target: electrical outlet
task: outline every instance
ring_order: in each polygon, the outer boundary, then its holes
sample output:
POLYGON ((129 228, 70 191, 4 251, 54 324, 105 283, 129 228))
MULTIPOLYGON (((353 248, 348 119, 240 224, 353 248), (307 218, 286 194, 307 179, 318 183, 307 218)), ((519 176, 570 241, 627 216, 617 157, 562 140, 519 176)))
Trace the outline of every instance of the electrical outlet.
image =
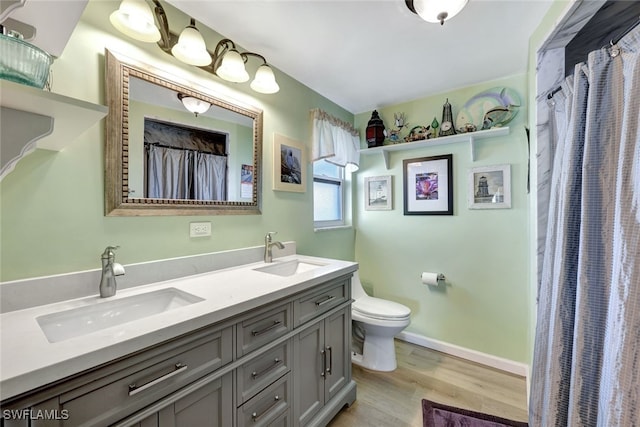
POLYGON ((211 222, 190 222, 190 237, 204 237, 211 236, 211 222))

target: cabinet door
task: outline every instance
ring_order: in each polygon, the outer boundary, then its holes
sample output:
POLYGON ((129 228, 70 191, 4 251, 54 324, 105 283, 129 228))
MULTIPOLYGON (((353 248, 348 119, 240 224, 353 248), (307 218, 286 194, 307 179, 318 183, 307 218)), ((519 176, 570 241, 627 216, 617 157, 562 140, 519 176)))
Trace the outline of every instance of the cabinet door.
POLYGON ((327 363, 325 377, 325 401, 328 401, 345 386, 351 377, 350 348, 350 328, 351 322, 350 309, 344 309, 332 315, 325 319, 325 347, 327 363))
POLYGON ((294 384, 294 419, 300 425, 306 425, 321 408, 324 404, 324 354, 324 321, 319 321, 311 327, 303 331, 295 337, 294 346, 294 361, 295 365, 294 384))
MULTIPOLYGON (((232 425, 233 413, 232 392, 233 394, 232 374, 230 373, 202 387, 159 411, 158 418, 158 427, 227 427, 232 425)), ((148 426, 143 422, 140 427, 148 426)))

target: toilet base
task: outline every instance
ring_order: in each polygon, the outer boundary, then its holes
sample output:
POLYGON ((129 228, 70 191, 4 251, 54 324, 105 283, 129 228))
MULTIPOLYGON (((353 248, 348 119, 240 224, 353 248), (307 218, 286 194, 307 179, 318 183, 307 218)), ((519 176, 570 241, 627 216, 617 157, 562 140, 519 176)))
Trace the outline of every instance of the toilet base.
POLYGON ((351 362, 366 369, 377 371, 386 372, 394 371, 397 367, 394 339, 393 337, 378 337, 369 335, 364 339, 363 354, 352 352, 351 362))

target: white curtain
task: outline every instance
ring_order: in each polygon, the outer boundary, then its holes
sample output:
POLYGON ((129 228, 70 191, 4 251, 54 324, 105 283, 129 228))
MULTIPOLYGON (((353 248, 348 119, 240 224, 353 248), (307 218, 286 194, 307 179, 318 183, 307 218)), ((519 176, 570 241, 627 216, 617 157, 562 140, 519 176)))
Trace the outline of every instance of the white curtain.
POLYGON ((546 244, 539 291, 529 422, 531 426, 549 427, 554 426, 640 426, 640 85, 640 26, 636 28, 615 46, 590 53, 586 64, 576 65, 573 78, 563 84, 562 96, 555 105, 556 141, 552 175, 546 244))
POLYGON ((191 193, 193 170, 193 152, 184 150, 148 145, 148 151, 147 174, 147 197, 152 198, 175 199, 188 199, 191 193))
POLYGON ((227 157, 219 156, 206 153, 202 153, 191 150, 177 149, 152 145, 148 145, 147 172, 147 197, 151 198, 174 199, 219 200, 226 200, 227 157))
POLYGON ((226 181, 227 157, 198 152, 196 155, 194 176, 195 176, 194 184, 195 200, 227 200, 226 187, 226 181))
POLYGON ((312 123, 312 161, 323 159, 331 163, 344 167, 348 170, 353 171, 357 170, 359 166, 359 153, 360 141, 358 132, 349 124, 331 116, 325 112, 316 109, 311 112, 313 118, 312 123))

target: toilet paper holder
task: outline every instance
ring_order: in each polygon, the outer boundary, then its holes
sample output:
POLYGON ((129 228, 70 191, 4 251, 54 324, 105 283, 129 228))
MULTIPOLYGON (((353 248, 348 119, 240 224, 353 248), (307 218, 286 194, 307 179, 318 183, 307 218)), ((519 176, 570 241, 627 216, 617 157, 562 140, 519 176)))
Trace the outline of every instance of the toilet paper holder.
POLYGON ((440 273, 423 272, 420 276, 422 283, 429 286, 438 286, 445 282, 446 278, 444 274, 440 273))

